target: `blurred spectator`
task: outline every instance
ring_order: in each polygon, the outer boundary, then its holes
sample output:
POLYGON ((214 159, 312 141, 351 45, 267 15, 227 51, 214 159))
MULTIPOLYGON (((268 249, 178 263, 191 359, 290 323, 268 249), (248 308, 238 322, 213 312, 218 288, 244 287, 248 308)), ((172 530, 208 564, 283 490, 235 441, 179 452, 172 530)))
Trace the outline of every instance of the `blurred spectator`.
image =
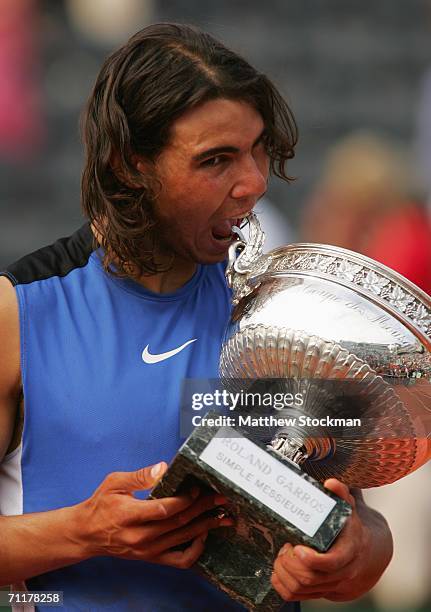
MULTIPOLYGON (((414 146, 415 152, 415 160, 418 172, 418 178, 420 182, 420 186, 423 190, 428 204, 428 212, 431 219, 431 65, 421 78, 416 120, 416 129, 414 146)), ((426 0, 425 5, 425 22, 427 23, 429 31, 431 32, 431 0, 426 0)))
POLYGON ((148 23, 154 20, 154 0, 66 0, 66 6, 69 17, 74 27, 89 40, 103 47, 109 47, 118 45, 148 23))
POLYGON ((423 77, 419 99, 416 126, 416 136, 415 149, 419 178, 421 182, 421 186, 427 195, 428 203, 431 212, 431 67, 423 77))
POLYGON ((306 241, 332 244, 363 253, 383 263, 401 273, 426 291, 431 294, 431 228, 425 207, 411 200, 413 188, 408 159, 399 149, 381 137, 360 131, 349 136, 334 146, 324 164, 323 174, 310 200, 303 219, 302 236, 306 241))
POLYGON ((366 490, 364 494, 367 503, 385 515, 393 534, 394 544, 394 556, 384 575, 370 593, 371 597, 380 610, 391 612, 406 612, 420 609, 425 611, 431 609, 431 595, 430 580, 431 554, 429 548, 431 529, 430 521, 431 507, 431 497, 429 486, 431 475, 431 466, 429 462, 419 470, 400 480, 384 487, 366 490))
POLYGON ((35 0, 3 0, 0 4, 0 158, 5 161, 18 161, 37 151, 42 139, 41 95, 37 72, 39 67, 38 63, 39 51, 36 32, 38 28, 35 0))
MULTIPOLYGON (((360 132, 351 135, 335 145, 325 161, 321 178, 311 197, 303 218, 302 237, 306 241, 332 244, 360 252, 378 260, 401 273, 427 291, 431 293, 431 230, 425 208, 410 199, 410 194, 414 191, 408 161, 401 151, 384 139, 370 133, 360 132)), ((367 503, 381 512, 387 519, 394 536, 394 558, 382 578, 370 594, 378 609, 407 611, 418 609, 430 602, 431 556, 429 552, 431 497, 429 490, 431 463, 393 485, 364 491, 367 503)))

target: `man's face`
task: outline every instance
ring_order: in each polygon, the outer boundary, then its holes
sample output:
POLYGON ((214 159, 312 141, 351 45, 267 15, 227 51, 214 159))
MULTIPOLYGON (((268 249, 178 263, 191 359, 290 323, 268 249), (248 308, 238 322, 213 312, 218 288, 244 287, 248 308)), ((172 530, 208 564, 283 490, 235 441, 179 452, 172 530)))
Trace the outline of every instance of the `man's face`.
POLYGON ((229 247, 233 240, 231 228, 249 213, 266 190, 269 170, 269 159, 264 146, 264 122, 259 113, 248 103, 217 98, 189 111, 173 123, 171 141, 165 148, 156 162, 156 173, 161 182, 162 188, 154 208, 156 218, 159 223, 159 238, 166 247, 182 259, 203 263, 215 263, 226 258, 229 247))

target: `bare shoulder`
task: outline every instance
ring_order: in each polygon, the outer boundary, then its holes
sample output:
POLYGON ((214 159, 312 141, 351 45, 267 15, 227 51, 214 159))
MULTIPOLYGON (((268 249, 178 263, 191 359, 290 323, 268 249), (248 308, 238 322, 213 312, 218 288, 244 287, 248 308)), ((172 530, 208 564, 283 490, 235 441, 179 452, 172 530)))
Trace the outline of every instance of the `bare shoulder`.
POLYGON ((19 366, 20 361, 19 350, 19 321, 18 304, 16 292, 10 281, 5 276, 0 276, 0 335, 1 339, 0 346, 0 380, 2 384, 0 387, 0 396, 3 395, 6 382, 10 386, 16 385, 19 381, 20 377, 19 366))
POLYGON ((1 275, 0 280, 0 461, 6 452, 13 435, 19 398, 21 390, 20 357, 19 318, 17 298, 15 290, 10 281, 1 275))

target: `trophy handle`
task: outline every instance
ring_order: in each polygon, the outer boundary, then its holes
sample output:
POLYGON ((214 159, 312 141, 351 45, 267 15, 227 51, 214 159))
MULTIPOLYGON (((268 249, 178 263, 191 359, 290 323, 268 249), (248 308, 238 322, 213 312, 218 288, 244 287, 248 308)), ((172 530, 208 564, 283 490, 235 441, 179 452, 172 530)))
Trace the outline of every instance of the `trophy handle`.
POLYGON ((229 251, 228 263, 225 274, 229 286, 232 290, 233 294, 232 301, 234 305, 237 305, 241 299, 250 293, 256 285, 256 283, 250 284, 251 279, 261 274, 267 270, 271 259, 263 253, 263 246, 265 239, 265 234, 261 228, 257 216, 251 212, 247 219, 249 224, 249 237, 247 241, 240 229, 236 227, 232 228, 234 233, 238 235, 239 239, 230 246, 229 251))

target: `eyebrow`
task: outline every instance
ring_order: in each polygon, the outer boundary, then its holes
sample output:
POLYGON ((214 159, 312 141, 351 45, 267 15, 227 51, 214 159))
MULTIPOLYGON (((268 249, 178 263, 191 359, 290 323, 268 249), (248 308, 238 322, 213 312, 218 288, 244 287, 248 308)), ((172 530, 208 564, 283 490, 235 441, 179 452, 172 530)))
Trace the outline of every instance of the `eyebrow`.
MULTIPOLYGON (((237 153, 241 150, 237 147, 225 145, 225 146, 214 147, 206 150, 196 155, 192 158, 194 162, 199 162, 209 157, 218 155, 224 153, 237 153)), ((264 138, 266 131, 265 127, 260 134, 253 143, 252 148, 254 148, 264 138)))

